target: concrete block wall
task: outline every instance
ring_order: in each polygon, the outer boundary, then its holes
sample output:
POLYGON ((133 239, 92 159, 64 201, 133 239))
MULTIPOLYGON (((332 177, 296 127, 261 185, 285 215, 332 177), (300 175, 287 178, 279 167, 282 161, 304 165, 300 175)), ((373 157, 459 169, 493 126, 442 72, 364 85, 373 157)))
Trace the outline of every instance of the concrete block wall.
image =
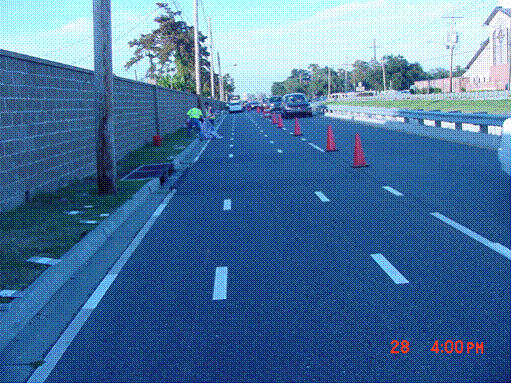
MULTIPOLYGON (((0 49, 0 211, 8 210, 24 202, 26 197, 41 191, 51 191, 64 186, 73 179, 96 174, 93 79, 95 75, 92 71, 0 49)), ((113 83, 113 136, 116 161, 131 151, 150 141, 157 132, 157 116, 160 135, 171 133, 184 126, 187 110, 197 104, 195 95, 172 90, 115 76, 113 83)), ((224 108, 223 102, 211 101, 218 108, 224 108)))

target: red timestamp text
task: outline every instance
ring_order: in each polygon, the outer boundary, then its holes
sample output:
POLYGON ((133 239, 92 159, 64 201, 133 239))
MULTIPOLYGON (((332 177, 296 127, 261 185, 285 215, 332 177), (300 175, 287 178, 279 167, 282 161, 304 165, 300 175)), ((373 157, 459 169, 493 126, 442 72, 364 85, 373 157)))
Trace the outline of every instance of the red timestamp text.
MULTIPOLYGON (((458 340, 454 341, 449 339, 444 342, 439 342, 439 340, 436 340, 430 350, 436 353, 440 353, 453 354, 451 353, 461 354, 466 351, 466 354, 484 354, 484 342, 463 342, 462 340, 458 340)), ((410 344, 408 340, 403 340, 400 342, 397 340, 392 340, 391 344, 392 346, 390 353, 393 354, 407 354, 410 350, 410 344)))
POLYGON ((476 354, 484 354, 484 342, 467 342, 465 343, 461 340, 453 341, 449 339, 444 342, 439 343, 439 339, 435 341, 431 349, 434 353, 442 353, 453 354, 451 353, 461 354, 466 351, 467 354, 475 353, 476 354))

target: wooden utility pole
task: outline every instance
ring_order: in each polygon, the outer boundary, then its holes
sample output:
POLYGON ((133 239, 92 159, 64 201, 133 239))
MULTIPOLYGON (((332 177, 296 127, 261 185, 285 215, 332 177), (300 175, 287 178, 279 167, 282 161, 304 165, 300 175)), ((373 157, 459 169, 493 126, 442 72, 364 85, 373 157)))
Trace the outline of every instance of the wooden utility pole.
POLYGON ((112 54, 111 9, 111 0, 93 0, 93 23, 94 45, 94 89, 95 111, 97 177, 98 191, 99 195, 115 195, 117 192, 116 181, 116 168, 112 134, 113 85, 112 54))
POLYGON ((221 67, 220 56, 218 51, 217 54, 219 71, 219 78, 220 100, 223 101, 224 101, 224 84, 221 67))
POLYGON ((210 46, 211 61, 210 66, 210 70, 211 90, 211 95, 212 99, 215 99, 214 78, 214 62, 213 45, 212 24, 210 16, 208 19, 209 23, 210 46))
POLYGON ((196 88, 196 94, 199 95, 201 94, 201 89, 200 66, 199 43, 198 19, 198 0, 194 0, 194 34, 195 56, 195 66, 196 88))

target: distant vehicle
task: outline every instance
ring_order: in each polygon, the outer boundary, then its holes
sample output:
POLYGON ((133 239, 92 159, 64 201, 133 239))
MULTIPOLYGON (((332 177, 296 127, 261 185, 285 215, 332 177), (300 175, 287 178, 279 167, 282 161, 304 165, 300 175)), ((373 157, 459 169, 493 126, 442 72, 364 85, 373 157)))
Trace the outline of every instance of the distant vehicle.
POLYGON ((269 100, 269 107, 270 111, 281 111, 282 97, 280 96, 272 96, 269 100))
POLYGON ((239 100, 237 101, 232 101, 227 104, 227 107, 230 113, 235 112, 242 112, 243 110, 242 102, 239 100))
POLYGON ((502 132, 501 136, 500 145, 498 149, 498 159, 501 164, 502 170, 511 176, 511 126, 513 123, 509 117, 504 123, 502 132))
POLYGON ((282 104, 283 118, 288 118, 294 115, 307 115, 311 117, 313 114, 312 110, 312 106, 308 103, 304 94, 300 93, 295 93, 291 94, 283 95, 282 104))
POLYGON ((249 104, 249 105, 251 109, 255 109, 261 104, 257 101, 251 101, 249 104))

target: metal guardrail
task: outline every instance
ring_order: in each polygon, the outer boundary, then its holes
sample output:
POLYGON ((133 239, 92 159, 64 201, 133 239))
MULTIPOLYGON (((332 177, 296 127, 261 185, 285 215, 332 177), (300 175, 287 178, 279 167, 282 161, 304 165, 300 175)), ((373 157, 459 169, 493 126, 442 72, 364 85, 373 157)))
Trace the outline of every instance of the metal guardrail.
POLYGON ((484 113, 462 113, 459 111, 446 112, 436 111, 412 110, 405 110, 371 107, 364 107, 341 105, 329 105, 325 111, 329 113, 339 113, 344 112, 354 118, 359 115, 365 115, 369 118, 377 118, 382 119, 393 118, 394 121, 401 117, 404 123, 410 123, 411 118, 419 124, 424 125, 424 120, 435 121, 435 127, 442 127, 442 122, 455 123, 455 130, 463 130, 463 124, 470 124, 479 126, 479 131, 488 134, 488 126, 502 126, 505 120, 511 117, 508 115, 499 115, 484 113))

